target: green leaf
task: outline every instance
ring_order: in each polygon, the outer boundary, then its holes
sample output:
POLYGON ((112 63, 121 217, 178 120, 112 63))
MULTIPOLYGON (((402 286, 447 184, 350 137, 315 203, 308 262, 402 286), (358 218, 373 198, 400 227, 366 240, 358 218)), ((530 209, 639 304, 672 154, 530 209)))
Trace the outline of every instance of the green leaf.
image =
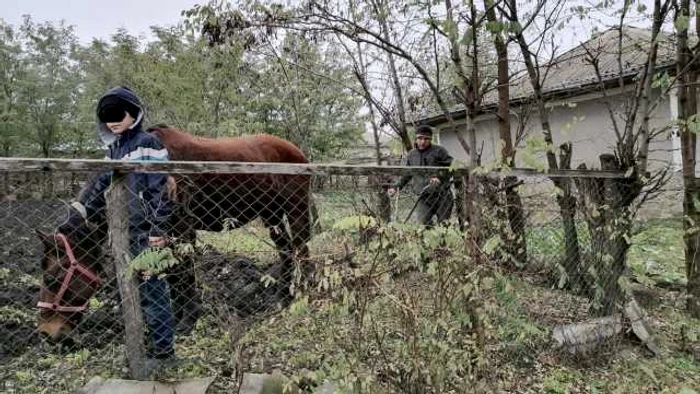
POLYGON ((309 308, 308 297, 304 296, 296 300, 290 307, 290 313, 295 316, 303 316, 309 312, 309 308))
POLYGON ((503 22, 497 21, 494 22, 491 21, 487 23, 486 27, 489 32, 493 34, 499 34, 504 31, 506 27, 503 22))
POLYGON ((686 122, 686 125, 689 131, 693 133, 700 133, 700 115, 696 114, 694 114, 689 117, 686 122))
POLYGON ((672 79, 668 73, 668 72, 665 71, 654 74, 652 82, 652 87, 655 88, 666 89, 671 86, 672 80, 672 79))
POLYGON ((457 38, 458 28, 456 24, 452 21, 448 19, 443 22, 443 28, 448 36, 448 37, 452 37, 457 38))
POLYGON ((518 33, 522 31, 522 26, 518 21, 514 22, 509 25, 509 31, 510 31, 517 34, 518 33))
POLYGON ((98 299, 94 297, 89 299, 89 309, 94 310, 98 309, 102 306, 102 302, 98 299))
POLYGON ((472 43, 473 37, 472 31, 471 29, 467 29, 465 33, 463 35, 460 41, 460 44, 464 45, 468 45, 472 43))
POLYGON ((498 247, 502 245, 502 242, 500 236, 496 235, 493 236, 487 240, 483 247, 483 251, 488 254, 490 254, 494 252, 498 247))
POLYGON ((127 270, 127 275, 132 275, 136 272, 140 272, 147 276, 151 276, 161 274, 167 269, 175 265, 179 262, 173 254, 170 248, 151 247, 144 250, 135 258, 130 261, 127 270))
POLYGON ((674 21, 674 25, 677 31, 681 32, 687 30, 689 25, 689 17, 686 15, 679 15, 674 21))

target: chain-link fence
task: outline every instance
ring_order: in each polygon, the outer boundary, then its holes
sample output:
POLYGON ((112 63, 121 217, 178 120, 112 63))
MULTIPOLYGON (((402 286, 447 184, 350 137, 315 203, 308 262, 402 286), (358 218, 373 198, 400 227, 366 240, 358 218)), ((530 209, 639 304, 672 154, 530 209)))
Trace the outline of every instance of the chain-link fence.
MULTIPOLYGON (((1 354, 6 392, 23 392, 51 387, 53 393, 73 390, 94 375, 124 377, 217 375, 216 388, 225 393, 237 387, 242 372, 281 369, 292 374, 313 371, 313 379, 332 378, 340 384, 390 388, 419 385, 449 389, 484 376, 487 347, 542 331, 516 322, 524 315, 549 328, 599 317, 611 318, 613 331, 619 332, 617 316, 631 301, 630 280, 640 280, 632 239, 638 231, 633 220, 634 201, 643 191, 622 174, 593 172, 544 175, 522 171, 506 176, 433 169, 252 164, 182 163, 112 164, 108 162, 6 161, 1 177, 19 180, 6 187, 0 207, 1 354), (520 272, 532 284, 514 307, 507 272, 520 272), (412 177, 401 191, 393 188, 402 176, 412 177)), ((591 345, 575 327, 560 331, 570 345, 591 345)), ((602 339, 611 326, 591 330, 602 339)))

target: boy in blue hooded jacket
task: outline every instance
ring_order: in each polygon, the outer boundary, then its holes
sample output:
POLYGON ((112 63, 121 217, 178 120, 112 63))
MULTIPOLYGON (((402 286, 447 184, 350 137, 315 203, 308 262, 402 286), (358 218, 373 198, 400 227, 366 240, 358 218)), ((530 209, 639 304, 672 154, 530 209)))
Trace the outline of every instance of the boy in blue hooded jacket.
MULTIPOLYGON (((142 127, 145 111, 138 97, 129 88, 117 87, 108 91, 99 101, 97 107, 98 133, 103 142, 108 145, 107 158, 117 160, 168 161, 168 152, 156 137, 144 131, 142 127)), ((127 178, 130 244, 130 251, 132 258, 137 256, 147 248, 165 245, 165 225, 172 210, 167 197, 166 184, 167 178, 166 174, 148 173, 130 173, 127 178)), ((167 280, 152 276, 140 281, 139 289, 142 307, 150 333, 151 344, 147 356, 153 359, 167 359, 174 356, 174 321, 167 280)), ((98 177, 81 195, 79 201, 84 207, 87 220, 99 223, 105 221, 105 203, 104 192, 111 183, 111 171, 98 177)))

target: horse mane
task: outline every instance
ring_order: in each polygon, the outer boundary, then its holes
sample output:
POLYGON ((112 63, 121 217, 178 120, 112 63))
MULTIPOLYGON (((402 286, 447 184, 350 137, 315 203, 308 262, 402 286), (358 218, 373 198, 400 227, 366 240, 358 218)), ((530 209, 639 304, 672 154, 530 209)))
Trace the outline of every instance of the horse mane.
MULTIPOLYGON (((95 266, 101 267, 100 257, 102 253, 101 246, 107 238, 106 227, 97 225, 93 226, 89 225, 78 210, 71 206, 68 206, 67 214, 64 219, 56 228, 54 234, 62 234, 66 237, 76 253, 76 257, 82 256, 89 261, 92 261, 95 266)), ((60 244, 50 243, 46 245, 52 248, 56 247, 63 248, 60 244)))
POLYGON ((150 127, 147 131, 157 137, 168 150, 171 160, 198 161, 228 161, 253 162, 309 163, 307 157, 297 146, 286 140, 264 133, 239 137, 231 137, 215 139, 211 138, 196 137, 182 130, 161 123, 150 127))

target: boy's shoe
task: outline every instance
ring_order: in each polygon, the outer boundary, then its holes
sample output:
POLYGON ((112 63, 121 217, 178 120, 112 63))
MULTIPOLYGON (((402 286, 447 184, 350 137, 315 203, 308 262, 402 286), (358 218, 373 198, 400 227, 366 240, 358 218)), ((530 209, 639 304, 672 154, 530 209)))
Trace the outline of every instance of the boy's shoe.
POLYGON ((145 360, 144 366, 147 376, 157 375, 165 369, 174 367, 178 364, 179 360, 173 353, 168 354, 164 354, 153 356, 147 356, 145 360))

